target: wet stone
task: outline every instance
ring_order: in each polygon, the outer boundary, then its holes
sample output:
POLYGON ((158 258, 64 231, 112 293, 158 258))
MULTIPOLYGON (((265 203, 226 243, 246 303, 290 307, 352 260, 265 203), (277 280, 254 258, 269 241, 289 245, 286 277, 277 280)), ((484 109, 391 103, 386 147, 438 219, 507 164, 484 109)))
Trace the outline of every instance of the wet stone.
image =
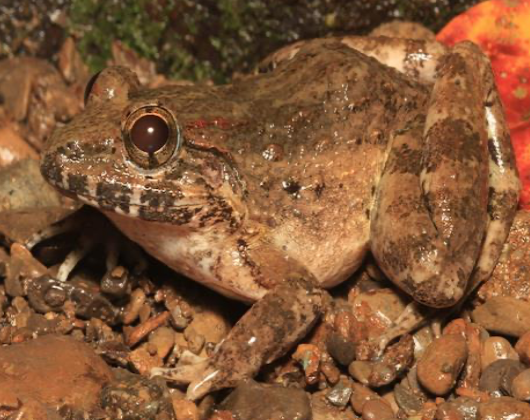
POLYGON ((504 335, 519 337, 523 335, 528 329, 530 324, 530 304, 526 301, 510 297, 499 296, 489 299, 482 305, 474 309, 471 314, 473 321, 488 330, 494 332, 504 335))
POLYGON ((483 342, 481 352, 481 359, 482 369, 484 369, 490 364, 498 360, 504 359, 508 359, 519 360, 518 355, 514 349, 511 345, 509 341, 502 337, 494 336, 493 337, 489 337, 483 342))
POLYGON ((394 414, 387 402, 382 399, 375 399, 367 401, 365 405, 363 406, 362 417, 363 420, 395 420, 394 414))
POLYGON ((348 365, 354 360, 355 356, 355 347, 354 343, 341 335, 332 331, 327 340, 326 345, 328 351, 333 358, 339 363, 344 366, 348 365))
POLYGON ((330 403, 338 407, 345 407, 348 403, 352 394, 353 390, 350 381, 342 379, 327 393, 326 398, 330 403))
POLYGON ((479 384, 479 390, 487 392, 491 395, 496 397, 510 394, 511 386, 513 379, 520 373, 525 370, 525 365, 518 361, 509 359, 503 359, 492 363, 484 370, 481 376, 479 384))
POLYGON ((62 295, 66 295, 67 299, 63 302, 69 301, 73 304, 74 311, 77 316, 84 319, 97 318, 103 320, 111 325, 117 324, 119 312, 106 297, 101 294, 97 286, 87 281, 79 280, 75 280, 67 282, 62 282, 47 276, 28 282, 28 299, 32 308, 39 312, 44 313, 52 311, 58 312, 64 309, 62 304, 59 306, 54 306, 63 300, 62 295))
POLYGON ((394 396, 397 404, 406 414, 411 415, 417 413, 422 409, 424 402, 424 397, 415 392, 408 387, 401 384, 397 384, 394 388, 394 396))
POLYGON ((47 335, 22 343, 0 348, 0 395, 11 395, 19 400, 22 407, 36 402, 44 403, 50 407, 57 407, 65 404, 79 411, 83 410, 90 411, 97 406, 99 399, 99 393, 102 387, 113 379, 113 375, 109 367, 94 352, 88 345, 66 336, 47 335))
POLYGON ((511 383, 510 392, 513 397, 520 400, 525 401, 530 401, 530 369, 526 369, 518 374, 518 375, 514 377, 511 383))
POLYGON ((439 396, 447 394, 455 384, 458 377, 466 361, 468 354, 467 344, 465 338, 459 334, 447 334, 435 340, 426 350, 417 365, 417 373, 418 381, 430 392, 439 396))
POLYGON ((116 298, 120 298, 126 296, 130 291, 131 284, 130 283, 128 270, 123 267, 119 266, 106 273, 101 280, 101 291, 107 294, 116 298))
POLYGON ((501 397, 499 398, 493 398, 479 405, 478 411, 477 420, 523 420, 530 419, 530 404, 508 397, 501 397))
POLYGON ((520 359, 523 363, 530 364, 530 330, 521 336, 515 345, 515 349, 520 359))
POLYGON ((329 402, 326 395, 328 391, 321 391, 311 395, 312 420, 353 420, 357 418, 349 407, 337 407, 329 402))
POLYGON ((246 380, 241 382, 227 398, 222 403, 220 408, 223 410, 231 411, 238 420, 268 420, 278 418, 285 420, 312 420, 310 402, 308 396, 302 389, 292 388, 287 388, 277 385, 261 384, 251 380, 246 380))
POLYGON ((121 418, 132 420, 137 420, 158 419, 164 412, 171 420, 173 409, 171 399, 164 381, 156 379, 152 380, 142 376, 136 375, 121 369, 116 369, 115 372, 116 379, 104 387, 101 392, 101 404, 109 416, 116 419, 121 418))
POLYGON ((472 420, 476 419, 476 414, 478 410, 479 403, 472 398, 462 397, 455 398, 456 399, 442 403, 438 408, 436 412, 436 420, 472 420))

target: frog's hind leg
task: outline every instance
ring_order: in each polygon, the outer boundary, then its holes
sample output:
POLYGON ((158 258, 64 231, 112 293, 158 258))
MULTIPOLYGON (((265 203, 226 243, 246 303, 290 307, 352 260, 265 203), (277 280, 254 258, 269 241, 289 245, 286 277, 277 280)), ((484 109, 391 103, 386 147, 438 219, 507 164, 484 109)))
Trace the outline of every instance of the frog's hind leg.
MULTIPOLYGON (((488 134, 489 172, 488 225, 481 252, 468 286, 466 293, 468 295, 482 282, 490 277, 498 261, 517 210, 521 186, 515 162, 515 157, 501 102, 497 91, 494 87, 488 90, 485 107, 486 123, 488 134)), ((484 76, 487 85, 494 86, 493 73, 488 71, 484 76)))
POLYGON ((488 61, 473 43, 461 43, 441 58, 425 121, 419 116, 401 131, 395 134, 382 175, 371 218, 371 247, 378 264, 393 282, 410 294, 416 301, 431 307, 446 307, 454 305, 463 297, 474 266, 477 262, 488 223, 488 189, 489 185, 488 134, 485 109, 490 92, 495 90, 488 61))

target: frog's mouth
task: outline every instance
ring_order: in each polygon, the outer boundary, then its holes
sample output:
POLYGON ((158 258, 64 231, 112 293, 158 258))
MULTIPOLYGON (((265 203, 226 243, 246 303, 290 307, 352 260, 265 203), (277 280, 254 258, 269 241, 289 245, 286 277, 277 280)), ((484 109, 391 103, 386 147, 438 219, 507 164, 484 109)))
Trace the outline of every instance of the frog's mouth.
POLYGON ((87 189, 92 193, 81 193, 72 188, 72 181, 66 185, 52 183, 53 186, 62 194, 96 208, 106 213, 114 213, 133 218, 138 218, 147 221, 166 223, 170 223, 176 225, 182 225, 191 223, 196 218, 200 218, 204 220, 208 212, 210 205, 205 198, 201 200, 197 197, 171 204, 167 203, 161 203, 156 196, 147 201, 138 191, 132 191, 128 194, 126 189, 118 188, 95 186, 87 189))

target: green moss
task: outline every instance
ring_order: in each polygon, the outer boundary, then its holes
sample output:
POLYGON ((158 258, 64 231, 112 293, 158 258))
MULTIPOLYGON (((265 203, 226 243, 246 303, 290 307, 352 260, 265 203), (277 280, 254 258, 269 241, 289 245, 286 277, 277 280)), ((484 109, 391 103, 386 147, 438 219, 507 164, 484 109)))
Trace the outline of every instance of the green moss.
POLYGON ((155 62, 159 71, 173 78, 197 80, 212 80, 217 83, 229 80, 234 71, 248 71, 262 58, 279 47, 300 39, 323 36, 335 33, 365 34, 380 23, 396 18, 419 21, 436 30, 458 12, 473 4, 477 0, 383 0, 376 2, 332 0, 307 0, 303 2, 276 0, 71 0, 68 31, 76 37, 81 53, 93 71, 97 71, 104 67, 111 55, 111 44, 114 39, 118 39, 141 55, 155 62))

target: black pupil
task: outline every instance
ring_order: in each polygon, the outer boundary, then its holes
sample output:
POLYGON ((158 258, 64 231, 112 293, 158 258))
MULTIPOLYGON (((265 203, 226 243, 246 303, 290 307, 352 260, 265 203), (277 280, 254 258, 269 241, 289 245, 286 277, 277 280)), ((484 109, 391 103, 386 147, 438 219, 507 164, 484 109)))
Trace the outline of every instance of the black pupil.
POLYGON ((149 154, 154 153, 162 148, 167 142, 169 138, 169 127, 165 120, 157 115, 149 114, 138 118, 134 123, 130 131, 130 139, 137 148, 149 154))

